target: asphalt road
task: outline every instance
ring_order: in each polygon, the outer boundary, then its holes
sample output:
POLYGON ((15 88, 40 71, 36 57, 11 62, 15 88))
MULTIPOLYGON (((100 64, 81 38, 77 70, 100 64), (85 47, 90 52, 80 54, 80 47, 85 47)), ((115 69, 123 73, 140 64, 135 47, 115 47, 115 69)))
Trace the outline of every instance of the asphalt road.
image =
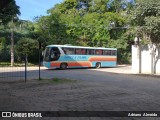
MULTIPOLYGON (((28 72, 27 83, 24 83, 22 79, 15 82, 14 79, 9 79, 5 80, 1 78, 0 85, 0 95, 1 93, 0 104, 1 110, 38 110, 45 111, 43 110, 52 111, 57 111, 55 110, 62 111, 160 111, 160 77, 155 77, 144 75, 142 76, 138 75, 122 74, 110 72, 106 70, 112 68, 103 68, 99 70, 91 69, 78 69, 56 70, 47 70, 45 69, 41 70, 41 78, 47 79, 50 78, 66 78, 78 81, 77 82, 62 84, 54 85, 56 84, 43 84, 43 82, 39 83, 34 79, 38 79, 38 71, 34 69, 29 71, 28 72), (18 108, 17 105, 21 105, 18 108)), ((156 119, 159 118, 153 118, 145 118, 145 120, 156 119)), ((18 71, 16 71, 11 74, 18 74, 18 71)), ((140 119, 139 117, 135 119, 140 119)))

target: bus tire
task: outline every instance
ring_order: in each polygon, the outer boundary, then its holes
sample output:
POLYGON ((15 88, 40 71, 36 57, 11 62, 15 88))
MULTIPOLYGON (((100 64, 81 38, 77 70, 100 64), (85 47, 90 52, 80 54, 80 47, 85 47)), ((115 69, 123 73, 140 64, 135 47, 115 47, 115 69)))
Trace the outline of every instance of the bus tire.
POLYGON ((99 62, 97 62, 95 67, 97 68, 101 68, 101 63, 99 62))
POLYGON ((65 70, 67 67, 67 63, 61 63, 60 68, 61 70, 65 70))

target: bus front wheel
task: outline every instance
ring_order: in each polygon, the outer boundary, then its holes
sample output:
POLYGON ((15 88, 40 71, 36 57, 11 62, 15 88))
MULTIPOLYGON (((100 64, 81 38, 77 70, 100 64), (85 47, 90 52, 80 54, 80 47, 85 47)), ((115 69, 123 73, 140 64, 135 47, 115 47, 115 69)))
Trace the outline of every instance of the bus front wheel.
POLYGON ((97 62, 95 67, 97 68, 101 68, 101 63, 99 62, 97 62))
POLYGON ((60 68, 62 70, 66 69, 67 68, 67 64, 65 63, 61 63, 60 68))

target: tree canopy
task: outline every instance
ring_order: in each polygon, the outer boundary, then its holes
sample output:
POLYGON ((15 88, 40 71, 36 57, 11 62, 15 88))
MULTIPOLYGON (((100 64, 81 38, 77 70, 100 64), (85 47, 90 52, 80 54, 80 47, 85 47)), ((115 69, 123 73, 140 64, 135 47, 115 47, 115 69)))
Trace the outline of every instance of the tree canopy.
POLYGON ((158 44, 160 43, 160 1, 158 0, 137 0, 137 1, 135 5, 135 9, 133 11, 133 21, 132 23, 139 28, 138 31, 139 32, 143 33, 143 37, 147 38, 148 39, 153 43, 158 44))
POLYGON ((1 0, 0 3, 0 22, 2 22, 4 24, 9 23, 7 22, 11 21, 11 19, 17 15, 20 15, 20 10, 19 9, 20 7, 16 5, 16 4, 15 0, 1 0))
MULTIPOLYGON (((33 22, 30 22, 25 20, 21 20, 14 24, 15 28, 14 32, 15 44, 15 49, 20 50, 19 55, 25 51, 32 51, 24 49, 22 44, 26 44, 28 40, 28 45, 32 44, 32 43, 36 44, 41 43, 43 50, 46 45, 51 44, 68 44, 84 46, 110 47, 114 47, 118 48, 118 59, 119 63, 129 63, 131 55, 131 44, 135 36, 139 36, 145 40, 148 39, 153 43, 158 44, 160 40, 159 41, 160 29, 160 4, 159 0, 102 0, 65 0, 61 3, 57 4, 47 11, 48 14, 45 16, 39 16, 35 18, 33 22)), ((2 0, 0 6, 0 20, 5 24, 12 19, 14 15, 20 14, 19 8, 16 4, 15 0, 2 0)), ((0 26, 0 50, 3 51, 10 48, 10 41, 8 37, 10 33, 8 29, 5 28, 8 26, 9 29, 9 23, 7 26, 0 26)), ((33 49, 33 53, 29 53, 29 57, 33 58, 34 54, 38 54, 33 45, 28 49, 33 49)))

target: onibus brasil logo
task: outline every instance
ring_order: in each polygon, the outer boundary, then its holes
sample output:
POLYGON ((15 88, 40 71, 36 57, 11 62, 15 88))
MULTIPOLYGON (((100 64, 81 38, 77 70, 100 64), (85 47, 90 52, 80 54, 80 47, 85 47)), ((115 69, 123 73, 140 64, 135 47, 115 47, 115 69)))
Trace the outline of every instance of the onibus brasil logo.
POLYGON ((42 114, 38 112, 2 112, 2 117, 6 117, 4 118, 9 117, 22 117, 20 118, 25 117, 42 117, 42 114))

